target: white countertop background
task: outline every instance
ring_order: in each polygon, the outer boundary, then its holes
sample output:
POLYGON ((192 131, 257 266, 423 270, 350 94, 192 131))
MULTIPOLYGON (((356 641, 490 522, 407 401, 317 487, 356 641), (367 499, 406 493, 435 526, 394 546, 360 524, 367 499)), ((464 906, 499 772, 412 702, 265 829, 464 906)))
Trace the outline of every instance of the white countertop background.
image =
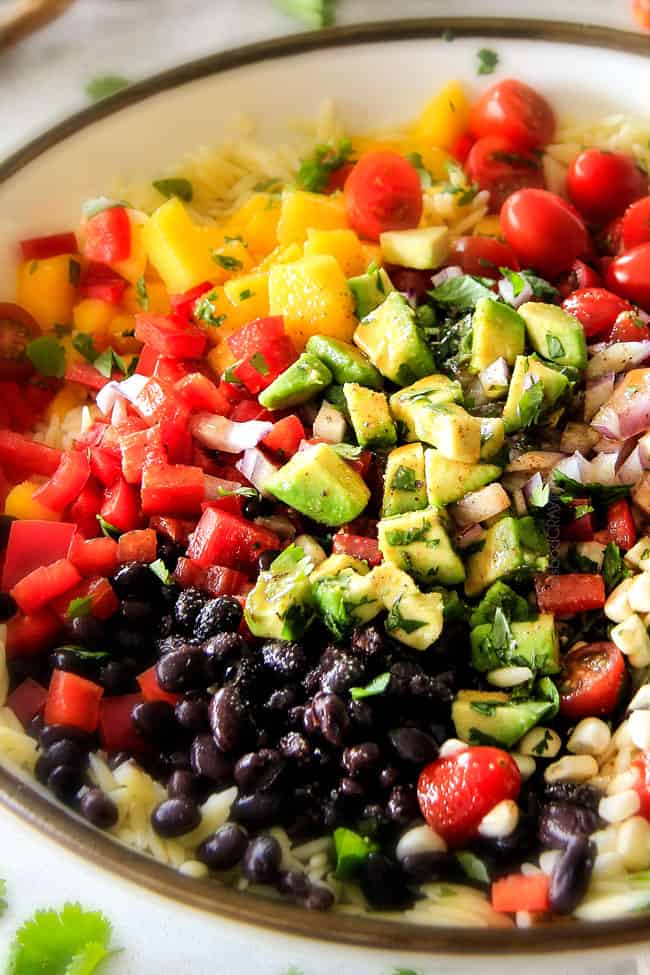
MULTIPOLYGON (((0 809, 0 876, 7 881, 9 909, 0 922, 0 964, 4 961, 14 929, 38 908, 61 907, 66 900, 78 900, 87 908, 102 909, 114 924, 114 944, 125 949, 103 968, 109 975, 223 975, 237 970, 242 975, 289 975, 333 975, 391 975, 396 967, 412 968, 408 956, 370 954, 278 936, 192 912, 124 882, 67 853, 0 809)), ((117 73, 135 81, 170 66, 215 51, 300 30, 300 26, 272 8, 270 0, 79 0, 60 20, 0 56, 0 159, 58 120, 88 103, 83 88, 92 77, 117 73)), ((634 29, 627 0, 492 0, 339 0, 338 24, 411 16, 477 14, 555 18, 634 29)), ((580 959, 542 966, 548 975, 634 975, 634 963, 603 962, 580 964, 580 959)), ((433 963, 421 975, 443 975, 452 969, 433 963)), ((534 975, 530 961, 511 959, 511 964, 534 975)), ((487 967, 468 963, 459 970, 487 972, 487 967)), ((0 0, 0 14, 10 1, 0 0)))

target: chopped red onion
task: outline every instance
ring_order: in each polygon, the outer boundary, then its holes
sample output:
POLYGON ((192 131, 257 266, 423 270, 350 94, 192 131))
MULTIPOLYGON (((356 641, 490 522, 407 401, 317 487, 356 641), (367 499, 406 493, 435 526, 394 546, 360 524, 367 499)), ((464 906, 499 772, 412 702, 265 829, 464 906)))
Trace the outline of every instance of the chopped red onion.
POLYGON ((121 394, 130 402, 133 403, 144 387, 149 382, 149 377, 141 375, 136 373, 122 380, 119 384, 121 394))
POLYGON ((568 477, 580 483, 588 483, 590 479, 590 463, 577 451, 569 457, 563 459, 554 466, 554 470, 560 471, 568 477))
POLYGON ((263 452, 256 448, 252 447, 245 450, 242 457, 235 465, 236 467, 259 492, 262 495, 266 495, 265 486, 269 479, 279 468, 267 458, 263 452))
POLYGON ((485 390, 478 376, 474 377, 465 391, 465 395, 469 401, 473 402, 474 407, 479 407, 483 406, 489 402, 485 392, 485 390))
POLYGON ((474 524, 466 528, 460 530, 455 539, 456 546, 461 549, 465 549, 482 540, 485 535, 485 530, 478 524, 474 524))
POLYGON ((453 506, 453 518, 459 526, 466 526, 485 521, 510 507, 510 497, 499 483, 493 483, 479 490, 468 494, 453 506))
POLYGON ((218 450, 229 453, 239 453, 244 450, 254 447, 271 431, 273 424, 266 421, 256 421, 236 422, 216 414, 200 413, 191 418, 190 426, 191 433, 199 442, 210 449, 218 450))
POLYGON ((618 483, 616 468, 618 460, 618 454, 598 454, 590 463, 589 477, 587 478, 586 483, 597 483, 607 485, 614 485, 618 483))
POLYGON ((640 459, 642 465, 644 469, 650 468, 650 432, 641 437, 638 442, 640 459))
POLYGON ((230 492, 234 492, 241 487, 239 482, 232 481, 206 474, 204 477, 205 489, 205 499, 209 501, 217 500, 230 492))
POLYGON ((619 453, 626 441, 622 440, 615 440, 605 437, 601 437, 596 443, 593 448, 595 453, 619 453))
POLYGON ((641 460, 641 454, 640 447, 636 446, 618 469, 617 474, 618 479, 621 484, 632 484, 637 482, 641 477, 643 473, 644 467, 641 460))
POLYGON ((345 418, 342 413, 324 399, 313 423, 313 436, 327 443, 334 444, 342 442, 346 433, 347 425, 345 418))
POLYGON ((515 309, 534 297, 534 293, 530 284, 526 281, 519 293, 515 296, 513 284, 508 278, 502 278, 498 284, 498 289, 501 296, 504 301, 515 309))
POLYGON ((598 378, 609 372, 623 372, 645 363, 650 357, 650 340, 633 342, 620 342, 608 346, 591 357, 587 365, 585 376, 587 381, 598 378))
POLYGON ((462 276, 464 272, 460 266, 454 266, 456 265, 444 268, 432 276, 432 284, 435 289, 447 281, 457 277, 462 276))
POLYGON ((586 422, 591 421, 601 406, 607 401, 614 391, 614 372, 607 372, 598 378, 587 384, 585 393, 584 410, 584 418, 586 422))
POLYGON ((127 402, 124 397, 120 396, 116 399, 112 408, 111 417, 111 424, 117 426, 125 422, 128 416, 127 402))
POLYGON ((507 360, 503 357, 499 357, 482 370, 478 376, 479 380, 484 391, 487 394, 496 390, 507 388, 510 380, 510 368, 507 360))
POLYGON ((517 488, 512 491, 512 502, 515 513, 518 517, 524 517, 528 512, 528 506, 524 495, 523 490, 517 488))
POLYGON ((98 391, 96 397, 96 403, 100 411, 105 415, 109 415, 112 411, 115 404, 119 399, 124 399, 123 395, 120 388, 120 383, 114 380, 109 382, 98 391))
POLYGON ((529 505, 530 503, 534 492, 541 491, 544 487, 544 481, 540 473, 537 472, 524 484, 522 489, 525 500, 529 505))

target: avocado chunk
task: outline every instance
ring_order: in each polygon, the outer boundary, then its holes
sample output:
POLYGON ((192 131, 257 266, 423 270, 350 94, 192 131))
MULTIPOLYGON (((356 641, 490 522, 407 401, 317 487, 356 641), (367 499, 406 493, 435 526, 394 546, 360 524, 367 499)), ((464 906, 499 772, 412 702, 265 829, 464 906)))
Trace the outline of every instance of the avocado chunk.
POLYGON ((495 418, 481 418, 480 425, 480 435, 481 439, 480 458, 483 462, 493 459, 502 449, 505 441, 505 427, 503 419, 500 417, 495 418))
POLYGON ((470 364, 470 371, 478 373, 500 357, 504 358, 512 366, 518 355, 523 355, 525 344, 525 321, 516 311, 506 304, 485 297, 478 300, 472 319, 472 342, 470 364))
POLYGON ((501 468, 495 465, 483 464, 469 464, 443 457, 437 450, 429 448, 425 452, 425 472, 428 501, 431 506, 444 506, 459 500, 466 494, 482 487, 497 479, 501 473, 501 468))
POLYGON ((456 403, 429 405, 417 412, 415 419, 416 429, 420 439, 435 447, 443 457, 469 464, 473 464, 479 461, 481 453, 481 420, 474 417, 456 403))
POLYGON ((510 620, 519 621, 529 620, 530 608, 526 600, 520 596, 511 588, 503 582, 496 581, 487 591, 479 604, 472 612, 469 625, 473 628, 487 623, 492 624, 495 618, 496 612, 499 608, 510 620))
POLYGON ((524 319, 529 339, 535 351, 543 358, 551 361, 560 366, 571 366, 582 371, 587 365, 587 351, 585 333, 582 325, 578 320, 558 306, 536 302, 527 302, 520 307, 519 314, 524 319))
POLYGON ((356 303, 355 315, 359 319, 363 319, 383 303, 387 295, 395 290, 387 273, 383 268, 369 268, 366 273, 348 279, 348 284, 356 303))
POLYGON ((306 347, 306 351, 314 355, 324 363, 332 374, 334 383, 341 385, 345 383, 355 383, 373 389, 380 390, 383 385, 382 376, 372 363, 353 344, 324 335, 314 335, 309 338, 306 347))
POLYGON ((494 745, 498 747, 511 748, 530 730, 541 721, 553 716, 556 712, 556 706, 552 700, 511 700, 506 693, 463 690, 459 692, 452 705, 452 718, 458 738, 472 745, 494 745))
POLYGON ((426 650, 438 639, 442 631, 444 620, 444 597, 440 591, 425 593, 420 592, 409 575, 390 562, 385 562, 372 570, 376 591, 382 595, 384 607, 388 612, 384 627, 391 637, 406 645, 418 650, 426 650))
POLYGON ((331 526, 337 526, 353 520, 365 509, 370 497, 370 491, 358 473, 328 445, 321 443, 296 453, 287 464, 271 475, 265 486, 267 492, 317 522, 331 526))
POLYGON ((383 519, 378 523, 378 535, 379 547, 385 559, 413 577, 418 583, 430 587, 437 585, 456 585, 465 579, 465 571, 462 562, 454 550, 440 518, 440 512, 432 507, 383 519))
POLYGON ((397 231, 388 231, 380 234, 380 244, 382 259, 386 263, 423 270, 436 268, 443 264, 449 253, 449 232, 446 226, 433 226, 397 231))
POLYGON ((414 311, 403 296, 397 292, 391 292, 380 305, 360 322, 354 333, 354 342, 368 357, 385 377, 400 386, 404 386, 434 372, 435 366, 434 358, 415 319, 414 311))
POLYGON ((246 598, 245 617, 248 627, 255 636, 288 640, 298 639, 302 636, 314 617, 312 590, 309 575, 313 565, 300 546, 292 545, 283 551, 271 564, 269 569, 260 573, 254 587, 246 598))
POLYGON ((475 627, 471 632, 472 667, 480 671, 485 672, 505 666, 527 666, 534 672, 546 675, 558 673, 560 669, 559 660, 559 643, 554 617, 550 614, 542 614, 535 620, 508 623, 507 618, 502 610, 493 623, 485 623, 475 627))
POLYGON ((367 564, 361 560, 339 554, 328 557, 310 576, 313 594, 313 599, 319 616, 336 639, 342 639, 355 627, 370 621, 384 608, 382 600, 376 592, 375 580, 371 573, 367 564))
POLYGON ((345 383, 343 389, 351 422, 359 445, 363 447, 383 447, 395 445, 397 439, 395 425, 389 410, 387 398, 384 393, 366 388, 356 383, 345 383))
POLYGON ((513 432, 536 421, 536 417, 531 411, 538 415, 551 408, 564 394, 569 384, 568 378, 561 373, 547 366, 534 356, 517 356, 503 412, 503 418, 507 432, 513 432), (541 383, 542 397, 537 407, 529 403, 531 385, 525 385, 532 380, 532 385, 541 383))
POLYGON ((419 429, 427 430, 427 420, 429 408, 433 405, 462 401, 463 391, 460 383, 441 374, 435 374, 425 377, 390 396, 390 407, 394 417, 399 424, 404 439, 411 441, 422 439, 418 433, 419 429))
POLYGON ((481 549, 468 557, 466 565, 467 575, 465 590, 467 596, 476 596, 499 579, 506 580, 528 579, 532 573, 545 571, 548 567, 548 558, 549 548, 547 539, 532 517, 517 518, 510 516, 506 516, 494 524, 487 530, 481 549))
POLYGON ((384 518, 427 507, 427 497, 425 481, 425 469, 424 450, 421 443, 406 444, 393 450, 388 456, 384 476, 384 489, 382 505, 382 514, 384 518))
POLYGON ((312 398, 332 383, 332 374, 325 364, 312 354, 305 352, 300 355, 299 359, 278 376, 258 397, 260 404, 267 409, 274 410, 302 404, 312 398))

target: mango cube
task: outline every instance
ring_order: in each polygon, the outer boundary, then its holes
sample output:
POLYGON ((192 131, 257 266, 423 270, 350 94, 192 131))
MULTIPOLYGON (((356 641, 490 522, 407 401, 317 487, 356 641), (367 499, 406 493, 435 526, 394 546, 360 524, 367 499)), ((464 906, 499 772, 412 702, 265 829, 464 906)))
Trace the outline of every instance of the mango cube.
POLYGON ((269 274, 269 295, 270 315, 284 315, 285 329, 298 348, 302 349, 310 336, 314 334, 323 334, 350 342, 357 323, 354 313, 354 301, 345 276, 336 259, 328 255, 318 255, 304 258, 293 263, 273 266, 269 274))
POLYGON ((355 232, 349 229, 323 230, 317 230, 310 228, 307 233, 307 240, 304 246, 304 253, 306 257, 325 254, 333 256, 339 264, 346 278, 356 276, 365 272, 368 262, 365 256, 364 249, 355 232))
POLYGON ((17 302, 31 314, 43 331, 49 331, 57 324, 70 324, 72 317, 72 311, 76 295, 74 264, 75 258, 70 255, 61 255, 51 258, 23 262, 19 265, 17 277, 17 302))
POLYGON ((304 244, 309 228, 323 230, 342 229, 347 226, 342 196, 338 195, 331 197, 299 190, 285 190, 282 196, 281 212, 277 230, 278 242, 285 247, 292 243, 304 244))
POLYGON ((470 115, 470 105, 460 81, 450 81, 427 104, 414 125, 414 137, 443 149, 450 149, 459 137, 469 129, 470 115))

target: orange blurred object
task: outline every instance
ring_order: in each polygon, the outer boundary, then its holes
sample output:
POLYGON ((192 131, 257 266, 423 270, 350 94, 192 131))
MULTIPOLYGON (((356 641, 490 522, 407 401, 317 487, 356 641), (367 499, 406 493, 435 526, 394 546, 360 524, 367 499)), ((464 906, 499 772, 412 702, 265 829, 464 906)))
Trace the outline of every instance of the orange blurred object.
POLYGON ((639 26, 645 30, 650 31, 650 0, 633 0, 632 7, 633 14, 639 26))

